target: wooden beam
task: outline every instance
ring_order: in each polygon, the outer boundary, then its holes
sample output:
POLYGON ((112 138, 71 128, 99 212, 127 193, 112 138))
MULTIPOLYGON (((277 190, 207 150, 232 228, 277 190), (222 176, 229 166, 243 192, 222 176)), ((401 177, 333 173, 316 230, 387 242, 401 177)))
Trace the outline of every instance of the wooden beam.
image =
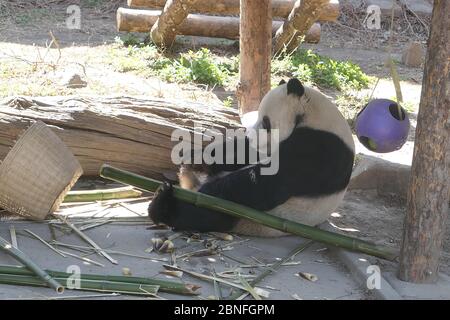
POLYGON ((178 26, 182 23, 189 13, 188 8, 194 4, 198 0, 168 0, 166 3, 162 12, 155 24, 153 26, 150 33, 153 41, 156 45, 163 48, 167 48, 171 47, 174 41, 177 34, 177 30, 178 26))
POLYGON ((272 32, 272 20, 270 6, 271 0, 241 0, 240 13, 241 11, 240 36, 240 81, 236 93, 241 116, 249 112, 257 110, 260 102, 266 93, 270 90, 271 82, 271 54, 272 32))
MULTIPOLYGON (((236 17, 229 17, 213 16, 194 14, 189 14, 187 18, 178 26, 178 34, 182 35, 224 38, 234 40, 239 39, 240 18, 236 17)), ((157 10, 142 10, 123 8, 119 8, 117 12, 117 25, 118 31, 137 32, 148 32, 156 22, 161 12, 157 10)), ((315 23, 308 32, 305 37, 305 42, 312 43, 319 43, 321 35, 321 28, 320 23, 315 23)), ((272 35, 276 32, 283 23, 282 21, 272 21, 272 35)))
POLYGON ((287 52, 291 52, 295 50, 300 43, 301 39, 318 19, 320 13, 325 7, 329 0, 297 0, 288 18, 279 29, 276 33, 273 40, 273 53, 277 54, 286 48, 287 52))
POLYGON ((450 97, 449 93, 450 73, 450 0, 435 0, 433 10, 427 55, 424 70, 421 99, 417 122, 414 155, 411 172, 407 204, 407 213, 404 225, 403 238, 398 275, 401 280, 417 283, 426 283, 435 282, 438 278, 440 252, 445 231, 445 226, 449 209, 450 183, 450 97))
MULTIPOLYGON (((190 13, 218 14, 223 15, 240 15, 240 0, 198 0, 189 10, 190 13)), ((287 18, 294 6, 295 0, 272 0, 272 17, 278 17, 287 18)), ((339 16, 339 0, 330 0, 326 7, 321 13, 318 20, 322 22, 327 21, 336 21, 339 16)), ((140 8, 163 9, 166 2, 165 0, 128 0, 128 6, 133 7, 140 8)))

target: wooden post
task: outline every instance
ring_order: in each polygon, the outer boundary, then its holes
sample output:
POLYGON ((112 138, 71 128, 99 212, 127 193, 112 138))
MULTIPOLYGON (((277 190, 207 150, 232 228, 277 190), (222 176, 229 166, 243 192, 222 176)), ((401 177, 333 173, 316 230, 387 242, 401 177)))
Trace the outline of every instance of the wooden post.
POLYGON ((271 4, 271 0, 241 0, 240 5, 241 18, 240 27, 240 81, 236 93, 239 105, 239 109, 241 116, 249 112, 257 110, 260 102, 264 95, 270 90, 271 62, 272 27, 271 4))
POLYGON ((189 14, 188 10, 196 0, 167 0, 162 13, 156 22, 153 26, 150 33, 152 39, 156 45, 160 47, 167 48, 171 47, 175 39, 177 32, 177 28, 189 14))
POLYGON ((414 152, 407 203, 407 213, 405 221, 398 276, 402 280, 417 283, 428 283, 436 281, 438 276, 439 259, 449 206, 450 185, 449 181, 450 173, 450 97, 448 92, 450 80, 450 0, 435 0, 433 10, 426 62, 425 62, 423 82, 420 106, 418 117, 414 152))
POLYGON ((273 41, 273 53, 277 54, 286 48, 288 53, 294 51, 300 43, 301 39, 311 27, 318 19, 322 11, 329 2, 329 0, 297 0, 288 18, 275 34, 273 41))

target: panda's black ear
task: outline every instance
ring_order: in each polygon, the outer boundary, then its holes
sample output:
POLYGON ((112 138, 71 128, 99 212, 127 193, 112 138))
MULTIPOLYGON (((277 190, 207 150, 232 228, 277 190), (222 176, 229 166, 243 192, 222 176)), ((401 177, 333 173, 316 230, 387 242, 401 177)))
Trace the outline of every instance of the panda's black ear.
POLYGON ((279 86, 284 84, 287 82, 283 79, 281 80, 280 81, 278 85, 279 85, 279 86))
POLYGON ((287 86, 287 93, 288 95, 291 94, 297 95, 299 97, 303 96, 303 95, 305 91, 304 87, 300 81, 296 78, 292 78, 288 81, 287 86))

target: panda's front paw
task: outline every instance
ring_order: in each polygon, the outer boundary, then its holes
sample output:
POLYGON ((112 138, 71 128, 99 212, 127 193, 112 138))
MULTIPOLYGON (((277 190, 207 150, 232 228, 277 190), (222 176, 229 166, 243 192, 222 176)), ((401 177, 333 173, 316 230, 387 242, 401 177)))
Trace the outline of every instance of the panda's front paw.
POLYGON ((153 222, 158 224, 161 223, 169 224, 169 221, 170 207, 173 200, 173 187, 170 182, 164 181, 159 187, 156 191, 153 199, 150 203, 148 208, 148 212, 149 216, 153 222))

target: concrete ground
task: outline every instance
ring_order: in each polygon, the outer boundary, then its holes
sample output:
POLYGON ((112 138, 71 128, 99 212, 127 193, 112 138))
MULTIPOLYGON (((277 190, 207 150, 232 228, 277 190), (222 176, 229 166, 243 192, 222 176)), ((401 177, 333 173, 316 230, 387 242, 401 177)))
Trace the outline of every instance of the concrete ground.
MULTIPOLYGON (((69 266, 78 265, 83 273, 121 275, 124 267, 129 268, 133 275, 147 277, 170 278, 159 273, 164 270, 162 265, 171 263, 171 254, 146 253, 146 249, 152 246, 151 238, 175 234, 168 230, 149 230, 150 221, 135 216, 144 213, 148 201, 141 201, 136 203, 109 209, 96 216, 123 216, 134 219, 135 223, 113 222, 84 231, 99 245, 105 249, 121 251, 146 257, 147 259, 111 254, 118 262, 117 266, 97 254, 88 255, 89 258, 104 265, 103 267, 86 263, 71 257, 64 258, 51 250, 42 243, 23 232, 27 228, 47 241, 53 240, 48 222, 8 221, 0 223, 0 237, 10 240, 9 227, 14 226, 18 235, 18 247, 43 268, 61 271, 66 271, 69 266)), ((276 273, 269 276, 257 285, 270 293, 269 299, 369 299, 370 295, 351 275, 324 245, 314 243, 292 259, 293 265, 280 267, 276 273), (299 271, 315 274, 318 278, 314 283, 298 276, 299 271)), ((206 274, 217 273, 245 265, 266 264, 275 263, 280 259, 284 258, 295 248, 307 240, 292 236, 277 239, 245 238, 236 237, 231 241, 217 240, 224 249, 221 254, 187 258, 179 257, 175 260, 179 267, 206 274)), ((4 285, 0 285, 0 299, 46 299, 53 298, 57 295, 52 289, 4 285)), ((189 299, 210 298, 217 295, 213 284, 184 274, 181 280, 174 278, 170 280, 197 284, 201 287, 199 296, 182 296, 164 293, 160 293, 161 298, 172 299, 189 299)), ((205 249, 204 242, 186 242, 187 235, 183 235, 173 241, 175 245, 174 256, 205 249)), ((74 233, 64 234, 56 226, 54 235, 59 242, 83 246, 88 245, 74 233)), ((88 209, 85 205, 83 210, 67 209, 61 211, 73 220, 80 216, 93 215, 100 210, 91 204, 90 213, 79 213, 88 209)), ((244 267, 240 267, 240 272, 249 281, 255 276, 264 271, 266 267, 244 267)), ((0 265, 19 265, 14 259, 0 251, 0 265)), ((90 295, 93 293, 67 290, 57 297, 90 295)), ((231 294, 231 287, 227 285, 220 285, 220 290, 223 298, 231 294)), ((108 296, 101 299, 127 299, 136 297, 122 295, 115 297, 108 296)), ((61 249, 77 254, 82 253, 69 249, 60 247, 61 249)), ((204 239, 212 236, 202 235, 204 239)))

